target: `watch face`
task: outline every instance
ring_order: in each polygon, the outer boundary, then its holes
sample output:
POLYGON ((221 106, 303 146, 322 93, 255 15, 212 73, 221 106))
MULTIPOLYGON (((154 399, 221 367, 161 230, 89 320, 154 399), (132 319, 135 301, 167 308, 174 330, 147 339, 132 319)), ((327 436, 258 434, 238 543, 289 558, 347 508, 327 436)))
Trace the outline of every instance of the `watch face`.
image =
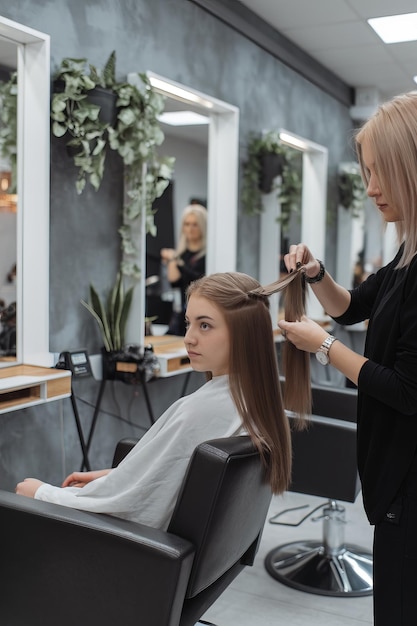
POLYGON ((316 357, 320 364, 321 363, 323 365, 327 365, 329 362, 329 357, 323 352, 319 350, 319 351, 316 352, 316 357))

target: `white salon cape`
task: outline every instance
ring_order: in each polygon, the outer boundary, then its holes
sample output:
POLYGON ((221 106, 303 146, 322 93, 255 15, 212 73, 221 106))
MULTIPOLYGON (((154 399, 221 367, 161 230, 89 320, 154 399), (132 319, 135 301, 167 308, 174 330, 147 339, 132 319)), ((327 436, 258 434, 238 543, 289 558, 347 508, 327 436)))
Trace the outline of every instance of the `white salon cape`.
POLYGON ((122 462, 107 475, 99 478, 81 488, 75 487, 60 488, 46 483, 40 486, 35 494, 35 499, 42 500, 86 511, 109 514, 159 528, 167 529, 189 461, 196 446, 207 440, 243 434, 242 422, 230 394, 228 376, 220 376, 214 378, 193 393, 178 400, 166 411, 144 435, 122 462))

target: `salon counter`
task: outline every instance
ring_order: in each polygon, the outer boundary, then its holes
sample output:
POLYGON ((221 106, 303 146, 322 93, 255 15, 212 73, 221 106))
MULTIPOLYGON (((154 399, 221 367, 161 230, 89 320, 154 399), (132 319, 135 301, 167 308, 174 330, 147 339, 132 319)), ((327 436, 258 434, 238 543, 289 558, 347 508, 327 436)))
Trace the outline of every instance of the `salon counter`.
POLYGON ((71 396, 71 372, 64 370, 58 370, 51 368, 29 365, 16 365, 14 366, 0 368, 0 413, 4 413, 53 401, 71 396))

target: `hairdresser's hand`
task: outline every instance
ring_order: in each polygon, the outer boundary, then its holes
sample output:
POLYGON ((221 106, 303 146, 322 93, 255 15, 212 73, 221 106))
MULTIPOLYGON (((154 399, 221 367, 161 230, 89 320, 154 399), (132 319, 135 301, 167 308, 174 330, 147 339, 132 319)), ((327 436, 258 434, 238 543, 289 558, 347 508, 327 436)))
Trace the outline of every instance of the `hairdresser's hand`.
POLYGON ((286 339, 295 345, 300 350, 307 352, 316 352, 329 334, 318 324, 305 316, 303 316, 301 321, 293 322, 282 320, 277 323, 282 331, 284 331, 286 339))
POLYGON ((31 478, 27 478, 22 482, 18 483, 15 490, 16 494, 22 495, 28 497, 34 498, 36 492, 39 487, 44 483, 37 479, 31 478))
POLYGON ((168 263, 169 261, 174 259, 176 255, 176 253, 175 249, 167 248, 162 248, 160 251, 160 255, 162 260, 164 263, 168 263))
POLYGON ((284 256, 284 262, 288 271, 293 271, 303 265, 304 265, 307 276, 312 277, 317 276, 320 270, 320 266, 318 262, 307 246, 302 243, 295 245, 291 245, 289 249, 289 253, 284 256))
POLYGON ((74 472, 69 475, 62 483, 62 487, 83 487, 90 482, 102 476, 106 475, 111 472, 111 469, 103 469, 105 470, 100 470, 85 472, 74 472))

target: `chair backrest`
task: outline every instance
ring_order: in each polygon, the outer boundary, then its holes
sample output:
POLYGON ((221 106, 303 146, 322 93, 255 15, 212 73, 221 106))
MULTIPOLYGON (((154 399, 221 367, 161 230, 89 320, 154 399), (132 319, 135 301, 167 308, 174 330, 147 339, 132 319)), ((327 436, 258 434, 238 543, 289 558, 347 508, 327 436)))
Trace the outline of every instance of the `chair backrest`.
MULTIPOLYGON (((360 483, 357 467, 356 419, 357 413, 357 393, 356 389, 338 388, 325 385, 312 384, 312 412, 308 428, 302 431, 292 428, 293 463, 292 468, 292 478, 289 490, 330 499, 354 502, 360 490, 360 483)), ((285 386, 285 378, 280 378, 283 391, 285 386)), ((291 422, 294 418, 288 413, 291 422)))
POLYGON ((312 415, 307 429, 302 431, 292 430, 293 459, 292 478, 289 490, 330 499, 354 502, 360 490, 360 483, 357 468, 356 445, 356 424, 351 422, 327 417, 312 415))
POLYGON ((168 530, 192 542, 195 548, 195 556, 187 590, 186 598, 193 598, 218 580, 238 562, 243 560, 245 565, 251 565, 257 549, 272 495, 269 483, 265 479, 265 469, 259 453, 248 436, 239 436, 208 441, 198 446, 192 457, 168 530))
POLYGON ((357 390, 349 388, 341 388, 331 387, 323 385, 314 384, 311 386, 312 396, 312 410, 313 414, 356 423, 357 415, 357 390))

